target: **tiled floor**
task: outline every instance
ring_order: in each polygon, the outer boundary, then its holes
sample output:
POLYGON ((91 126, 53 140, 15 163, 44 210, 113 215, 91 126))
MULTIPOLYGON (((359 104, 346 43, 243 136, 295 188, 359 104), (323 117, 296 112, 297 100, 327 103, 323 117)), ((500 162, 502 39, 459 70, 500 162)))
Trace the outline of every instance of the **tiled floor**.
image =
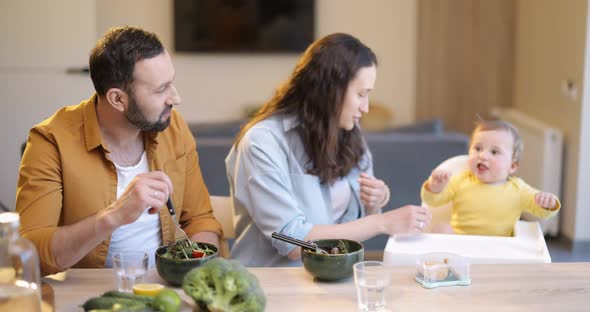
POLYGON ((546 238, 546 241, 549 252, 553 262, 590 262, 590 242, 578 243, 571 247, 571 243, 570 243, 563 239, 555 238, 546 238))

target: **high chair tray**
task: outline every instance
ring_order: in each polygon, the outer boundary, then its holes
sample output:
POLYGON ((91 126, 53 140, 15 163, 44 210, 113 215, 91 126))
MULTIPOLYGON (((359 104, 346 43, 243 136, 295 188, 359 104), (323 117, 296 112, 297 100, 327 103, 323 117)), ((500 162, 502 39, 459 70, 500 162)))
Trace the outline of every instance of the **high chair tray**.
POLYGON ((435 252, 448 252, 457 254, 469 259, 471 264, 533 263, 550 263, 551 259, 540 227, 539 222, 518 221, 515 225, 515 236, 511 237, 480 236, 468 235, 427 234, 411 235, 395 235, 390 237, 385 248, 383 261, 389 265, 414 266, 418 257, 423 254, 435 252))

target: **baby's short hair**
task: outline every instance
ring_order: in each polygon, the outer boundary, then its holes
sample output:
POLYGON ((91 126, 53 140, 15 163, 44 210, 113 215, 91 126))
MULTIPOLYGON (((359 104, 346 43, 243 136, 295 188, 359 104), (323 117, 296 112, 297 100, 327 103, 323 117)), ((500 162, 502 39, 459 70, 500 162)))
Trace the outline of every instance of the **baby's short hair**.
POLYGON ((522 140, 519 133, 518 129, 508 122, 502 120, 496 119, 498 120, 481 120, 476 122, 476 126, 471 136, 471 140, 472 142, 474 134, 480 131, 486 131, 501 130, 508 131, 512 135, 513 139, 513 152, 512 159, 517 163, 520 161, 524 148, 522 140))

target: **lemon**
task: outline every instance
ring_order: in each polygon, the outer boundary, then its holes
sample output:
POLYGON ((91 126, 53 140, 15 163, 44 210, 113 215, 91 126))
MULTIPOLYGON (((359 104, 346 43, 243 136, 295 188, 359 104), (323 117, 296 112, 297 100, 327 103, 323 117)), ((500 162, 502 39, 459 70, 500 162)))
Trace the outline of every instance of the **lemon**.
POLYGON ((158 294, 164 287, 163 285, 155 283, 141 283, 134 285, 132 289, 134 294, 139 295, 154 296, 158 294))

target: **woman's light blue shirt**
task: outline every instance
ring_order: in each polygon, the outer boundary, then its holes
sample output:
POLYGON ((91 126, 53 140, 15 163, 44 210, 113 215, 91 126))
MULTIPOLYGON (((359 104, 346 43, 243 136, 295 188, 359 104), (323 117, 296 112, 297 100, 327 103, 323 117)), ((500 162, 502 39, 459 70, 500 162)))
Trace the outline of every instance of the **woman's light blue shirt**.
POLYGON ((368 147, 358 167, 353 169, 346 177, 352 190, 353 195, 345 214, 338 220, 334 221, 330 212, 332 208, 329 185, 321 184, 318 177, 307 173, 309 166, 309 160, 297 131, 299 124, 296 118, 283 115, 275 115, 258 123, 248 130, 237 146, 233 146, 225 161, 233 204, 237 238, 232 249, 232 256, 246 266, 300 266, 302 261, 291 261, 286 256, 297 246, 270 238, 272 232, 278 232, 299 239, 304 239, 314 224, 327 224, 344 223, 365 216, 365 210, 360 201, 358 180, 361 172, 365 172, 372 176, 372 161, 368 147))

